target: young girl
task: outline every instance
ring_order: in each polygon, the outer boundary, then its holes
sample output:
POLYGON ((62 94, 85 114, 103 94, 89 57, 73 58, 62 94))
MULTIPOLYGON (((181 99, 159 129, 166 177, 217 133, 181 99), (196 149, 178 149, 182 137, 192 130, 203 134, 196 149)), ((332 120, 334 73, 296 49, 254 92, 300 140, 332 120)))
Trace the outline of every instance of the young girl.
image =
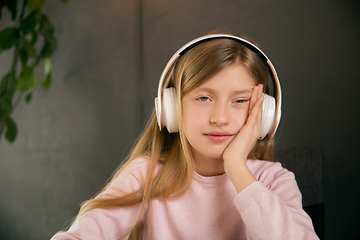
MULTIPOLYGON (((195 40, 178 51, 180 56, 173 57, 164 71, 167 76, 165 84, 166 90, 162 89, 163 76, 160 84, 157 105, 157 116, 154 112, 147 126, 124 165, 116 171, 111 181, 95 198, 84 203, 75 221, 68 231, 57 233, 51 240, 70 239, 196 239, 277 239, 318 239, 313 229, 311 218, 302 210, 301 196, 293 174, 272 161, 273 143, 273 136, 279 120, 277 115, 271 126, 272 131, 262 141, 262 105, 268 91, 269 64, 262 52, 246 40, 232 35, 208 35, 203 40, 195 40), (166 104, 173 105, 174 116, 168 116, 169 110, 166 104)), ((272 75, 276 77, 275 70, 270 68, 272 75)))

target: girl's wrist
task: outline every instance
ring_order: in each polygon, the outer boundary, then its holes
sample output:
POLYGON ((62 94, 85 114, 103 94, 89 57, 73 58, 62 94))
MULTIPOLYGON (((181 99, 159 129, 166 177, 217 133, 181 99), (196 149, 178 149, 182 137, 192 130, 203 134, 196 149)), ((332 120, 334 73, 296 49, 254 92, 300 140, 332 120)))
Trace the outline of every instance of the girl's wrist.
POLYGON ((234 185, 234 186, 236 190, 238 194, 239 193, 253 182, 257 181, 249 169, 246 163, 246 160, 233 162, 224 160, 224 168, 227 175, 230 179, 234 185))

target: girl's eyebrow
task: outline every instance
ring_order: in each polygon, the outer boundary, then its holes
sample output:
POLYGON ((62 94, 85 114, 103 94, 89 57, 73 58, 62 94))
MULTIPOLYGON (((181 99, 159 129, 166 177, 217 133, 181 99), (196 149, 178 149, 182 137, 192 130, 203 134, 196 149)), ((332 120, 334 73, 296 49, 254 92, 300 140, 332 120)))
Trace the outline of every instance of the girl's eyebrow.
MULTIPOLYGON (((240 90, 236 90, 231 93, 233 94, 244 94, 251 93, 253 89, 253 87, 249 88, 240 90)), ((195 90, 199 91, 203 91, 212 93, 216 93, 217 91, 217 89, 215 89, 204 87, 199 87, 199 88, 195 90)))
POLYGON ((247 89, 234 91, 234 94, 240 94, 251 93, 253 90, 253 88, 249 88, 251 89, 247 89))

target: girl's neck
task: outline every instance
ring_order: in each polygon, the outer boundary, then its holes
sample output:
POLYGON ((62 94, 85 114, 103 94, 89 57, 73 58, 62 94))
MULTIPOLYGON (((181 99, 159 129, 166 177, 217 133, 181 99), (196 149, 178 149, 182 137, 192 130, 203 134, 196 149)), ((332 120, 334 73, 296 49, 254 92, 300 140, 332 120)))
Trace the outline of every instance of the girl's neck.
POLYGON ((195 170, 199 175, 207 177, 221 175, 225 173, 224 166, 222 158, 208 158, 204 156, 200 156, 196 154, 193 153, 194 163, 195 170))

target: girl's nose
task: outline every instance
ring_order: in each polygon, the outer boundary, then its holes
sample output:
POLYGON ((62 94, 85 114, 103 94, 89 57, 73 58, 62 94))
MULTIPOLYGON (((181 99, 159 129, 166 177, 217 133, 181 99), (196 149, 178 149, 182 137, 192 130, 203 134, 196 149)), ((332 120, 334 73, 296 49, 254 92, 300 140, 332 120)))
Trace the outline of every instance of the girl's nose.
POLYGON ((229 106, 226 105, 228 104, 218 103, 214 105, 210 118, 210 122, 217 125, 218 126, 222 126, 227 125, 230 123, 231 119, 231 115, 229 107, 229 106))

